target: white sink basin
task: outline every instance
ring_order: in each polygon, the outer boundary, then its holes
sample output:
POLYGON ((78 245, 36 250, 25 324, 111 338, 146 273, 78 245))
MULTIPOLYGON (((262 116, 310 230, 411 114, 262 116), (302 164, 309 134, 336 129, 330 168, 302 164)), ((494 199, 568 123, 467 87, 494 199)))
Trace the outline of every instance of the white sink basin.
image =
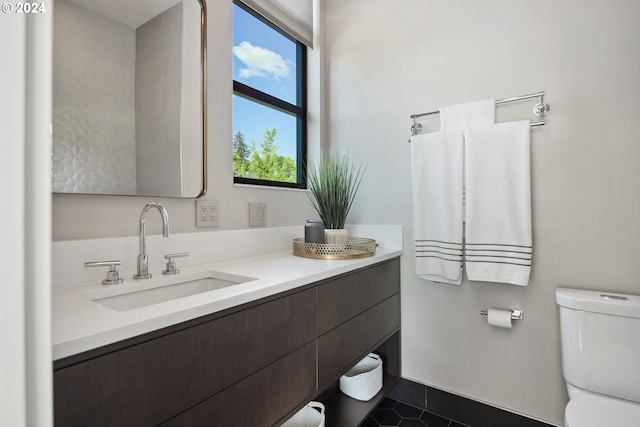
POLYGON ((144 281, 127 280, 124 284, 106 289, 84 293, 83 296, 95 303, 102 305, 117 311, 126 311, 202 293, 208 292, 254 280, 255 278, 233 275, 217 272, 209 271, 200 273, 181 276, 166 277, 144 281))

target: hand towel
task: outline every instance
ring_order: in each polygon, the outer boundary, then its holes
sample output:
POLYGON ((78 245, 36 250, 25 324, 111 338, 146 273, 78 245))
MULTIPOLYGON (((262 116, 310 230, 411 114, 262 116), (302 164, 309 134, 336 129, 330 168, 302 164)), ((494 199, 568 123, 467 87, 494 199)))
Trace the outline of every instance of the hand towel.
POLYGON ((465 130, 465 157, 466 224, 465 233, 465 270, 469 280, 507 283, 524 286, 528 285, 532 255, 530 165, 530 121, 517 121, 465 130))
POLYGON ((485 100, 475 101, 461 104, 444 107, 440 109, 441 131, 455 130, 460 129, 471 129, 479 126, 483 126, 495 123, 495 99, 487 99, 485 100))
POLYGON ((411 139, 411 157, 414 241, 415 245, 415 270, 418 277, 427 280, 460 285, 462 280, 463 207, 462 202, 463 180, 463 131, 458 131, 414 135, 411 139))

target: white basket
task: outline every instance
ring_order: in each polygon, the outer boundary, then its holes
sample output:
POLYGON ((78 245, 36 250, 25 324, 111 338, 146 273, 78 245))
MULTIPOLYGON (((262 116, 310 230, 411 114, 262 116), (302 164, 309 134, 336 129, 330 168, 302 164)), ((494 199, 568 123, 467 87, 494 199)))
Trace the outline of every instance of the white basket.
POLYGON ((383 383, 383 371, 381 358, 377 354, 371 353, 359 362, 344 375, 340 378, 340 390, 345 394, 355 399, 363 401, 367 401, 371 399, 382 389, 383 383))
POLYGON ((325 408, 323 404, 319 402, 311 401, 303 408, 283 424, 281 427, 325 427, 325 408))

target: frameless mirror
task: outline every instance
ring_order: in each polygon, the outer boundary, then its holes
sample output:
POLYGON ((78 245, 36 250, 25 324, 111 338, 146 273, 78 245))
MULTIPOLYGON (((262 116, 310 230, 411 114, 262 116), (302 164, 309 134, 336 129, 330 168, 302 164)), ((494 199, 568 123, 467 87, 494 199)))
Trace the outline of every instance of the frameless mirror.
POLYGON ((179 197, 197 198, 206 191, 206 14, 205 0, 56 0, 54 11, 53 64, 53 119, 52 186, 54 192, 67 193, 179 197))

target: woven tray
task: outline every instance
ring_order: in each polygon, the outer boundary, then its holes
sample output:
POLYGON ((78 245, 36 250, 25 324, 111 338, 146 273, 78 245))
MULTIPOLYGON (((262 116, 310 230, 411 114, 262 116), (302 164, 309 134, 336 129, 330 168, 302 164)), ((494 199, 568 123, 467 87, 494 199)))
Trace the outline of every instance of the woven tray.
POLYGON ((358 258, 372 256, 375 252, 377 244, 375 240, 367 238, 349 237, 345 245, 331 244, 306 243, 303 238, 297 238, 293 240, 293 254, 297 256, 321 259, 341 259, 358 258))

